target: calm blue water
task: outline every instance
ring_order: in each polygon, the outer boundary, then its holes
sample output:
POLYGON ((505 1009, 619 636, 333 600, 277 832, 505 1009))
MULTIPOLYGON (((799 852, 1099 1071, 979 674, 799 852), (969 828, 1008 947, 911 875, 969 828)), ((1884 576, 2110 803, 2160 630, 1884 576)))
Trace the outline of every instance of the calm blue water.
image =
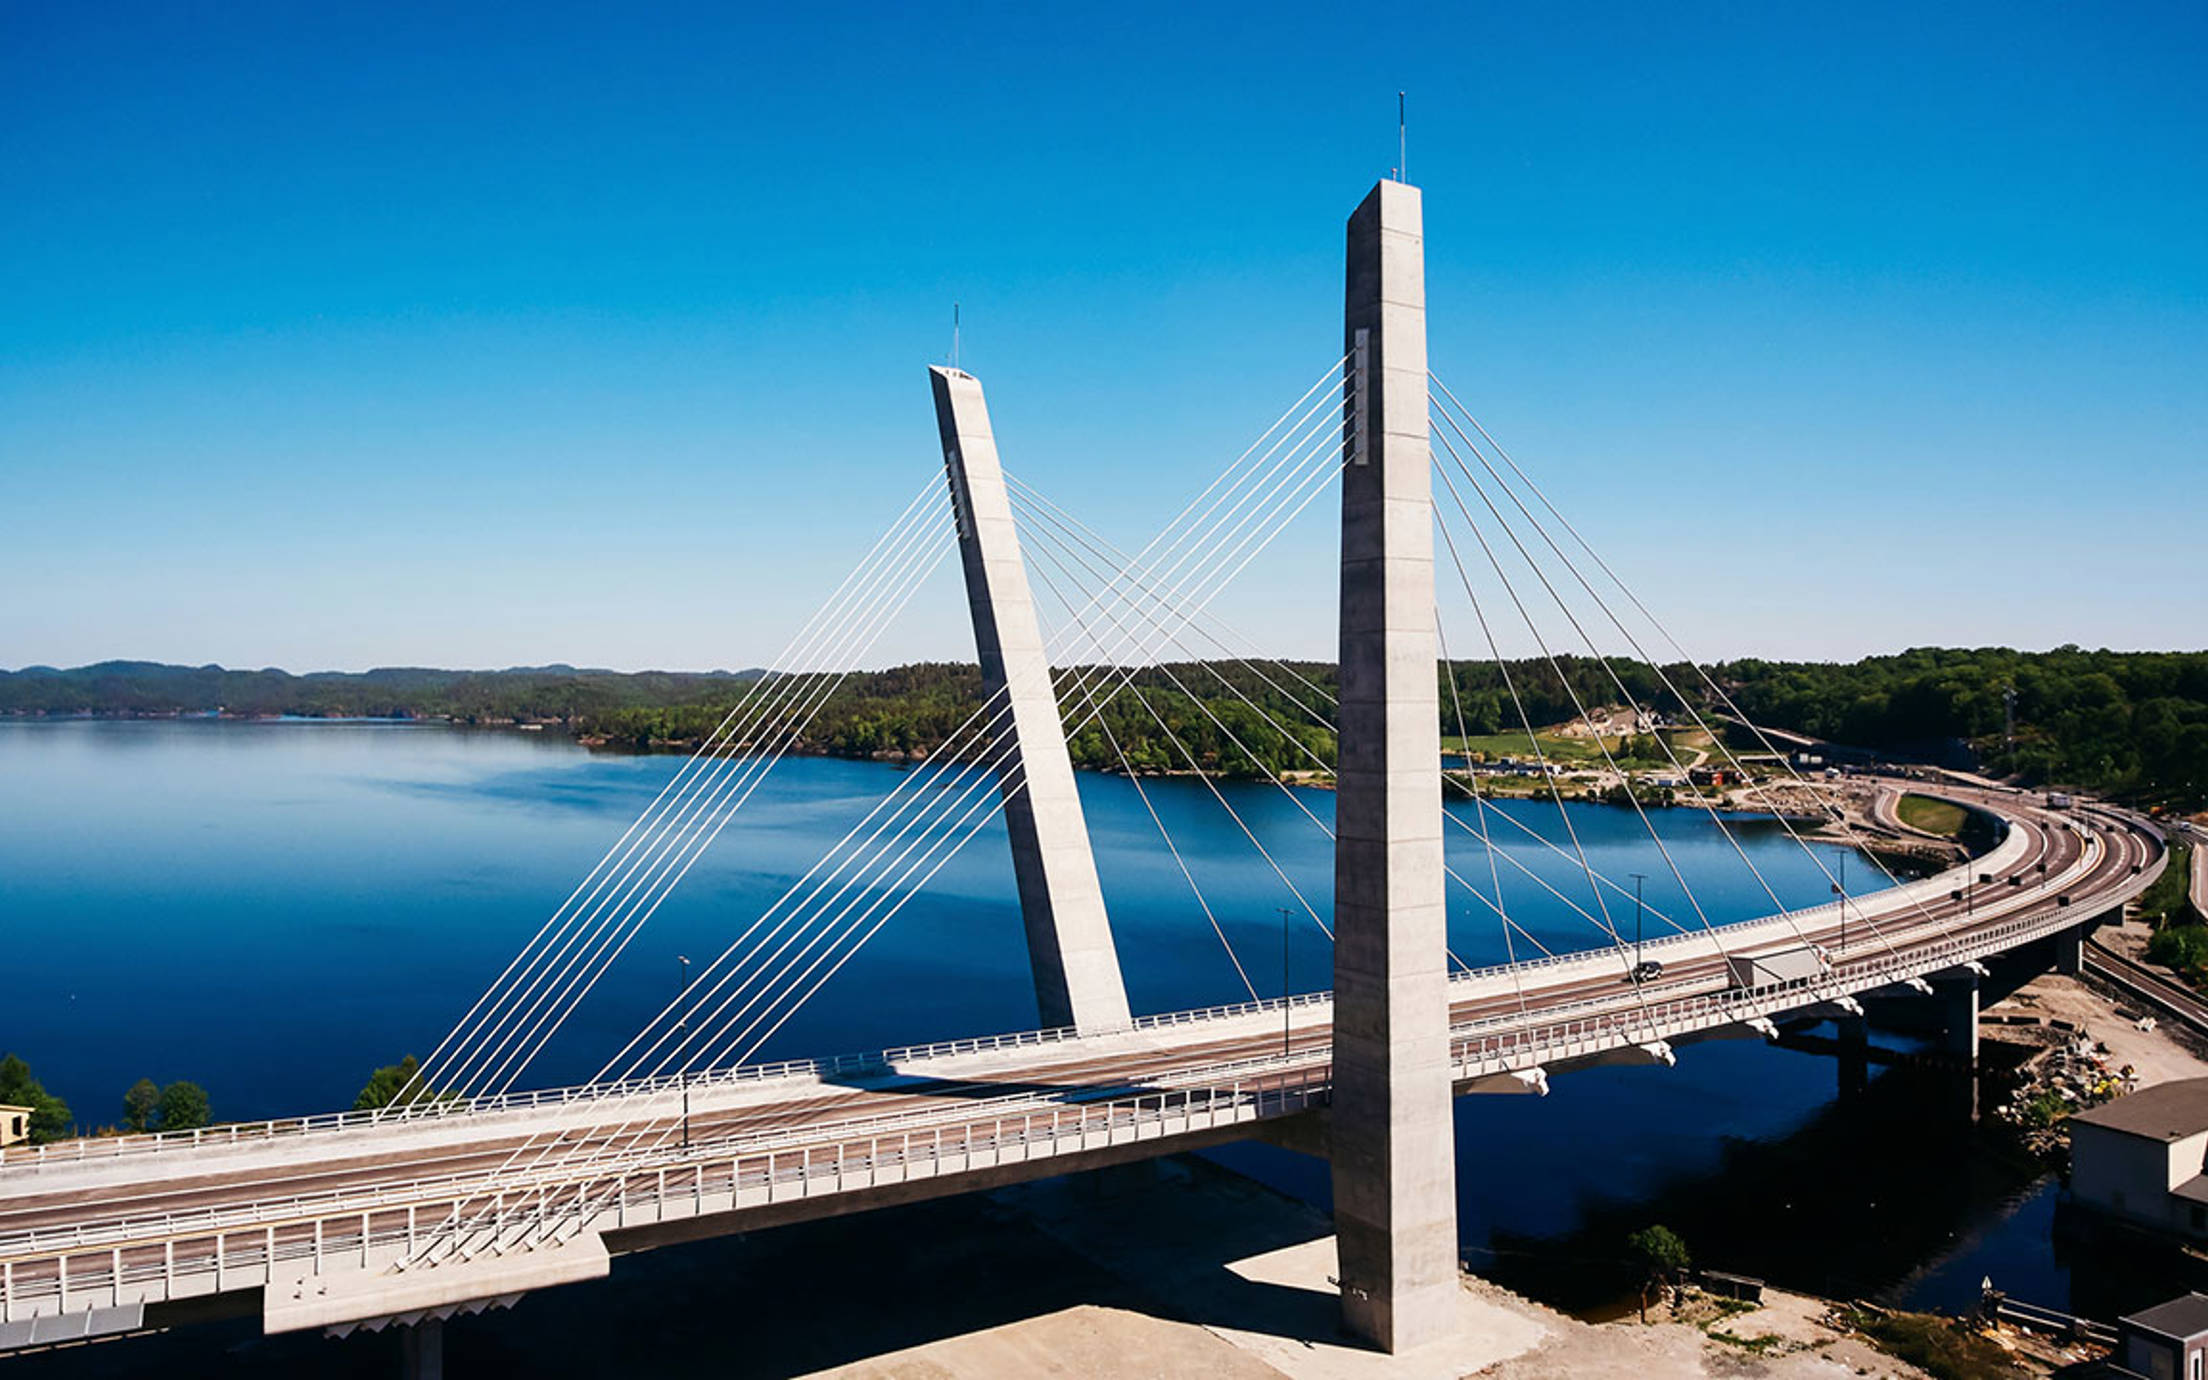
MULTIPOLYGON (((0 721, 0 928, 9 962, 0 1045, 23 1055, 86 1124, 117 1120, 123 1090, 139 1076, 202 1082, 221 1118, 240 1119, 346 1107, 372 1067, 428 1050, 676 770, 677 758, 590 755, 559 737, 392 723, 0 721)), ((1650 1219, 1702 1222, 1704 1254, 1715 1265, 1756 1238, 1754 1212, 1791 1213, 1797 1199, 1859 1234, 1878 1189, 1847 1178, 1858 1155, 1831 1115, 1836 1076, 1830 1063, 1745 1042, 1690 1048, 1674 1070, 1600 1070, 1559 1078, 1549 1099, 1462 1099, 1458 1112, 1465 1245, 1475 1263, 1614 1258, 1615 1236, 1650 1219), (1764 1156, 1802 1170, 1770 1173, 1769 1204, 1737 1197, 1764 1156)), ((1036 1023, 1005 843, 985 830, 759 1056, 824 1054, 1013 1029, 1036 1023)), ((714 954, 896 781, 895 767, 810 758, 784 762, 530 1073, 530 1084, 583 1079, 673 993, 679 954, 714 954)), ((1141 1012, 1244 999, 1247 995, 1126 780, 1085 775, 1081 782, 1133 1004, 1141 1012)), ((1848 1262, 1863 1287, 1947 1292, 1990 1271, 2021 1296, 2060 1303, 2068 1278, 2037 1230, 2003 1231, 2029 1182, 2015 1175, 1930 1216, 1905 1188, 1891 1191, 1886 1212, 1909 1214, 1908 1244, 1848 1262)), ((1150 782, 1149 790, 1263 996, 1279 991, 1283 885, 1198 785, 1150 782)), ((1769 899, 1706 815, 1683 810, 1656 815, 1674 857, 1714 922, 1766 913, 1769 899)), ((1332 866, 1325 837, 1272 787, 1230 787, 1236 806, 1323 915, 1332 866)), ((1575 806, 1571 820, 1596 867, 1615 877, 1646 873, 1649 907, 1695 924, 1637 819, 1628 811, 1575 806)), ((1757 868, 1790 906, 1823 900, 1825 880, 1774 825, 1738 826, 1757 868)), ((1505 865, 1503 898, 1531 935, 1558 951, 1601 941, 1592 927, 1505 865)), ((1471 964, 1502 961, 1506 946, 1488 909, 1452 888, 1452 949, 1471 964)), ((1968 1152, 1915 1131, 1912 1109, 1892 1112, 1908 1133, 1880 1153, 1943 1183, 1968 1152)), ((1505 830, 1510 853, 1591 910, 1576 862, 1505 830)), ((1323 1199, 1323 1177, 1290 1157, 1253 1149, 1229 1158, 1289 1189, 1323 1199)), ((1326 939, 1301 918, 1291 929, 1290 986, 1327 985, 1326 939)), ((1485 888, 1488 866, 1474 839, 1452 834, 1452 865, 1485 888)), ((1516 805, 1519 818, 1562 843, 1553 806, 1516 805)), ((1308 791, 1304 802, 1328 820, 1332 796, 1308 791)), ((1630 936, 1632 903, 1611 910, 1630 936)), ((1855 858, 1850 886, 1874 874, 1855 858)))

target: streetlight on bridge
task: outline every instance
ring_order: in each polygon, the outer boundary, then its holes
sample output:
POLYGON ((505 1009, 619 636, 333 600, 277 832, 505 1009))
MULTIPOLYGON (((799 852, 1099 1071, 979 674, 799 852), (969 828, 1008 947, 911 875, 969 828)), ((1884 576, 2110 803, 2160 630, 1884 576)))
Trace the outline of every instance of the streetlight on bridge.
POLYGON ((1838 946, 1839 951, 1844 954, 1847 944, 1846 930, 1847 920, 1847 895, 1845 887, 1845 870, 1846 852, 1842 851, 1838 856, 1838 878, 1831 889, 1839 897, 1840 923, 1838 946))
POLYGON ((1645 874, 1637 873, 1630 874, 1636 883, 1635 892, 1636 909, 1635 914, 1635 935, 1634 970, 1637 981, 1642 960, 1643 904, 1643 885, 1645 881, 1645 874))
MULTIPOLYGON (((679 1071, 682 1101, 682 1147, 686 1153, 690 1145, 690 1100, 688 1086, 688 1059, 679 1071)), ((678 1000, 686 998, 690 977, 690 961, 686 955, 678 955, 680 974, 678 1000)), ((677 1024, 677 1031, 687 1032, 687 1011, 677 1024)))

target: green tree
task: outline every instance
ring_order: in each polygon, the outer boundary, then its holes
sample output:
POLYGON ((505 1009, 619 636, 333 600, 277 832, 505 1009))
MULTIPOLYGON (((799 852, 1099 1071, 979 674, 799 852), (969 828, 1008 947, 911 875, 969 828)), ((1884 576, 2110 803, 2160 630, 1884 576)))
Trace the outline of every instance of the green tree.
POLYGON ((179 1131, 197 1129, 208 1125, 211 1120, 211 1108, 207 1092, 197 1084, 187 1081, 176 1081, 166 1086, 160 1093, 158 1109, 161 1131, 179 1131))
POLYGON ((46 1142, 67 1137, 73 1131, 73 1119, 67 1104, 61 1099, 47 1092, 33 1074, 26 1062, 12 1053, 0 1058, 0 1104, 29 1107, 31 1111, 28 1128, 30 1137, 34 1142, 46 1142))
POLYGON ((160 1091, 150 1079, 141 1078, 126 1091, 123 1100, 124 1110, 123 1117, 125 1128, 134 1133, 146 1133, 160 1101, 160 1091))
POLYGON ((403 1095, 408 1103, 418 1100, 424 1091, 416 1084, 420 1064, 414 1055, 406 1055, 398 1064, 376 1068, 356 1099, 353 1110, 371 1110, 389 1106, 403 1095))
POLYGON ((1685 1275, 1691 1264, 1691 1257, 1683 1240, 1667 1226, 1655 1224, 1632 1233, 1627 1239, 1627 1247, 1644 1268, 1646 1277, 1641 1297, 1641 1319, 1645 1322, 1650 1292, 1668 1286, 1676 1290, 1682 1287, 1685 1275))

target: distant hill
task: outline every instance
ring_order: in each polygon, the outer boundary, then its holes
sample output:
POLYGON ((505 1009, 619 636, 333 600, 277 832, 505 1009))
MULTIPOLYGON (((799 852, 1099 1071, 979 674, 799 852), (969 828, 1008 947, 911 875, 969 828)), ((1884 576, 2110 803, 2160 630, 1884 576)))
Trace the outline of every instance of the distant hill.
POLYGON ((64 670, 39 665, 0 674, 0 714, 166 715, 222 713, 246 717, 277 715, 395 717, 447 717, 465 722, 544 720, 571 723, 621 708, 725 701, 762 672, 618 672, 559 665, 486 671, 393 667, 360 672, 317 672, 295 675, 279 669, 235 670, 213 665, 189 667, 134 661, 113 661, 64 670))
MULTIPOLYGON (((1902 756, 1972 764, 2030 782, 2058 782, 2192 810, 2208 805, 2208 652, 2124 652, 2063 647, 2046 652, 1925 648, 1843 664, 1742 660, 1709 667, 1710 675, 1753 722, 1902 756), (2013 690, 2014 738, 2008 736, 2006 694, 2013 690)), ((174 715, 179 714, 440 717, 471 723, 556 723, 580 738, 637 748, 686 747, 708 735, 761 671, 625 673, 560 665, 488 671, 400 668, 303 674, 120 661, 64 670, 38 666, 0 675, 0 714, 174 715)), ((1184 768, 1184 743, 1209 770, 1264 776, 1333 759, 1333 665, 1230 662, 1146 668, 1131 679, 1137 693, 1113 697, 1098 726, 1075 735, 1070 747, 1079 765, 1112 766, 1122 755, 1139 770, 1184 768), (1277 730, 1251 707, 1255 704, 1294 735, 1277 730)), ((1538 725, 1565 722, 1586 708, 1625 702, 1676 715, 1675 686, 1704 715, 1724 708, 1691 668, 1560 655, 1555 661, 1455 662, 1455 692, 1442 694, 1444 732, 1480 735, 1515 730, 1519 708, 1538 725)), ((860 757, 932 754, 980 702, 979 673, 972 664, 925 663, 840 677, 813 714, 799 751, 860 757)))

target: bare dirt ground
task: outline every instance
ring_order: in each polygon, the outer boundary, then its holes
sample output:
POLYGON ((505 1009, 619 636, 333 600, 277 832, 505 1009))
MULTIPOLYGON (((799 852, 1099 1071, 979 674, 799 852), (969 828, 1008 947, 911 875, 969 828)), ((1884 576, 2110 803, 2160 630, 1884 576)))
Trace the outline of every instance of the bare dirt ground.
MULTIPOLYGON (((2108 1047, 2110 1068, 2132 1067, 2139 1089, 2178 1079, 2208 1076, 2208 1064, 2165 1024, 2157 1022, 2153 1030, 2141 1030, 2138 1017, 2149 1012, 2133 1012, 2129 1006, 2113 1002, 2076 978, 2045 973, 2008 998, 1987 1008, 1986 1015, 2016 1013, 2061 1018, 2082 1027, 2089 1037, 2108 1047)), ((2102 930, 2104 939, 2118 927, 2102 930)))
POLYGON ((1691 1300, 1681 1316, 1694 1321, 1666 1321, 1655 1311, 1646 1326, 1631 1320, 1595 1325, 1566 1319, 1544 1346, 1476 1373, 1485 1380, 1548 1380, 1554 1376, 1617 1377, 1621 1380, 1694 1380, 1739 1377, 1743 1380, 1835 1380, 1845 1377, 1880 1377, 1895 1380, 1921 1380, 1925 1373, 1887 1356, 1857 1338, 1823 1323, 1829 1305, 1819 1300, 1766 1289, 1763 1306, 1720 1319, 1709 1300, 1691 1300))

